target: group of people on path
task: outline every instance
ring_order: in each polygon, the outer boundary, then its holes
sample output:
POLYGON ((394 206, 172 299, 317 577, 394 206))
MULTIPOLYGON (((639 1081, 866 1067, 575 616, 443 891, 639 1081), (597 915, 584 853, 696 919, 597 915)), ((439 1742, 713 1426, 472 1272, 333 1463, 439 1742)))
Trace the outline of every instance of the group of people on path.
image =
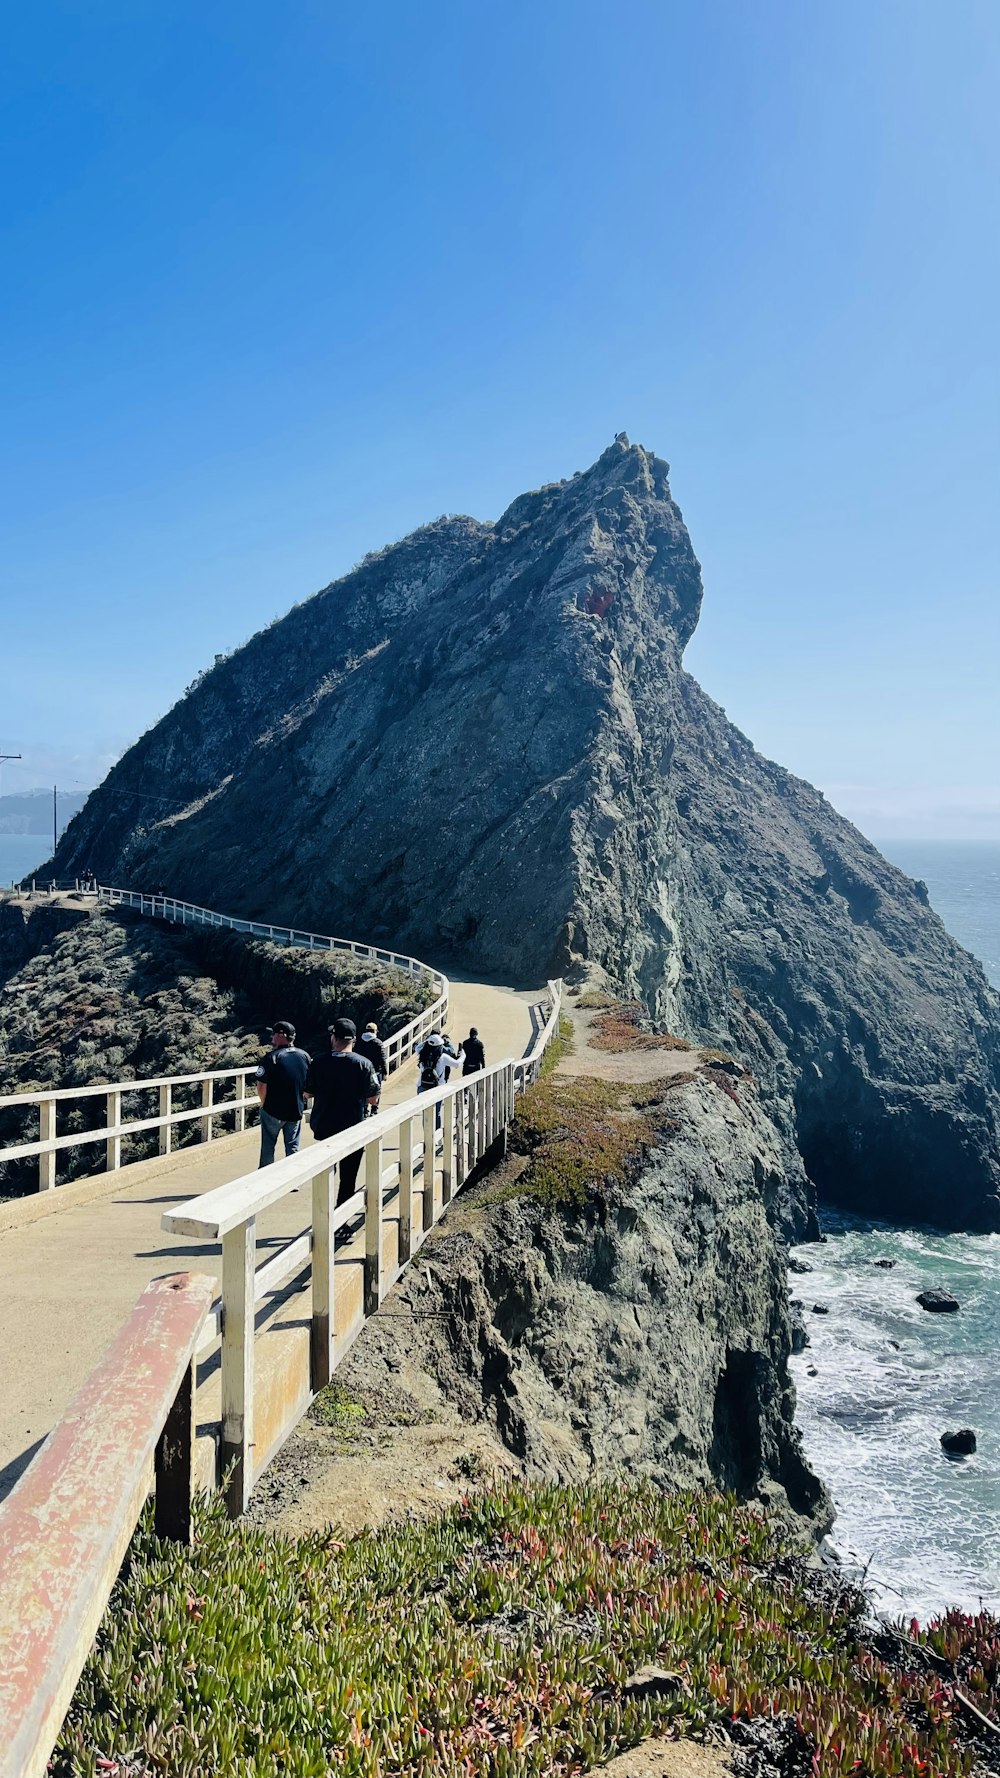
MULTIPOLYGON (((256 1084, 261 1106, 261 1169, 274 1161, 280 1135, 286 1157, 298 1152, 306 1103, 312 1101, 310 1122, 315 1140, 324 1140, 351 1127, 377 1111, 383 1083, 388 1073, 387 1055, 376 1024, 370 1021, 359 1039, 354 1021, 337 1017, 329 1027, 330 1049, 314 1057, 296 1046, 296 1028, 286 1020, 278 1020, 270 1030, 271 1046, 257 1069, 256 1084)), ((475 1026, 456 1050, 446 1033, 431 1033, 418 1050, 418 1093, 445 1084, 453 1069, 467 1076, 485 1067, 485 1049, 475 1026)), ((362 1148, 340 1161, 338 1204, 354 1195, 363 1152, 362 1148)))

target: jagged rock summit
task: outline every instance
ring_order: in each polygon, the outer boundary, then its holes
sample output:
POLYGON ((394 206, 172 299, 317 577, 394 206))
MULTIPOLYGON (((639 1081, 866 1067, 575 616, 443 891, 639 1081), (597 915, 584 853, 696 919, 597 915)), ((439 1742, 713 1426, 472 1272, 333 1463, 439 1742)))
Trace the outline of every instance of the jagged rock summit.
POLYGON ((620 435, 589 470, 519 497, 494 525, 444 518, 374 556, 219 662, 124 756, 67 830, 54 865, 61 877, 85 870, 132 885, 168 884, 175 893, 232 911, 390 941, 434 960, 527 983, 549 972, 596 971, 682 1035, 736 1051, 753 1065, 788 1143, 794 1139, 820 1192, 863 1211, 972 1228, 1000 1228, 1000 999, 927 905, 925 892, 888 863, 817 791, 761 757, 681 667, 702 601, 701 573, 662 461, 620 435))

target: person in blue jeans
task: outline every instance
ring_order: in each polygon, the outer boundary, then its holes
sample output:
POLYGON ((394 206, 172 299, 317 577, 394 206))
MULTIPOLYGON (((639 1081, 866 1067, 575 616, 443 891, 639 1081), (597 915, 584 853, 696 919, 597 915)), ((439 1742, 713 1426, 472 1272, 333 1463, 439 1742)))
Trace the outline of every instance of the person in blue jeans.
POLYGON ((271 1028, 271 1049, 257 1069, 256 1082, 261 1105, 261 1145, 259 1167, 263 1168, 274 1161, 278 1136, 282 1135, 286 1158, 299 1150, 307 1077, 311 1059, 305 1051, 295 1047, 295 1027, 282 1019, 271 1028))

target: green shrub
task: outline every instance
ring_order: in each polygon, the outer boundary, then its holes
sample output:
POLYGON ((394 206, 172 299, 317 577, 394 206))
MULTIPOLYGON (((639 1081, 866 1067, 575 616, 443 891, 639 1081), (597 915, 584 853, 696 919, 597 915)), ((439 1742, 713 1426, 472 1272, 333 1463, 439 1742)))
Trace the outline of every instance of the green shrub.
POLYGON ((364 1401, 335 1379, 316 1396, 309 1411, 314 1422, 331 1429, 339 1443, 348 1444, 354 1441, 367 1419, 367 1412, 364 1401))

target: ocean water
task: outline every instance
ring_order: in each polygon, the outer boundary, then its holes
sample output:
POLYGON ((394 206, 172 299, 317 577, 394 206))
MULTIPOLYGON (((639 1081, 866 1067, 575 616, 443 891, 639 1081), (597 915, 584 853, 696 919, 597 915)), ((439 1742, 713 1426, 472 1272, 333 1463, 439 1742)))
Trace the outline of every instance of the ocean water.
POLYGON ((890 840, 879 844, 886 857, 910 876, 926 881, 931 904, 953 936, 980 960, 990 981, 1000 989, 1000 842, 963 842, 916 840, 890 840))
POLYGON ((37 834, 0 834, 0 888, 9 888, 13 881, 19 881, 51 855, 52 848, 51 837, 37 834))
MULTIPOLYGON (((1000 1238, 959 1236, 918 1229, 904 1231, 826 1212, 826 1242, 796 1251, 812 1272, 792 1278, 793 1294, 802 1300, 811 1345, 791 1362, 798 1395, 798 1419, 809 1461, 830 1487, 837 1509, 832 1543, 851 1568, 867 1570, 867 1584, 880 1611, 927 1618, 953 1604, 973 1612, 983 1603, 1000 1615, 1000 1238), (979 1449, 973 1457, 951 1461, 939 1449, 941 1432, 967 1426, 977 1431, 979 1449), (935 1285, 950 1289, 963 1306, 957 1315, 928 1315, 915 1301, 918 1291, 935 1285), (877 1257, 896 1261, 891 1271, 875 1267, 877 1257), (829 1306, 826 1316, 811 1312, 815 1301, 829 1306)), ((932 904, 954 936, 980 958, 992 983, 1000 987, 1000 845, 893 841, 882 848, 908 875, 925 879, 932 904)))

